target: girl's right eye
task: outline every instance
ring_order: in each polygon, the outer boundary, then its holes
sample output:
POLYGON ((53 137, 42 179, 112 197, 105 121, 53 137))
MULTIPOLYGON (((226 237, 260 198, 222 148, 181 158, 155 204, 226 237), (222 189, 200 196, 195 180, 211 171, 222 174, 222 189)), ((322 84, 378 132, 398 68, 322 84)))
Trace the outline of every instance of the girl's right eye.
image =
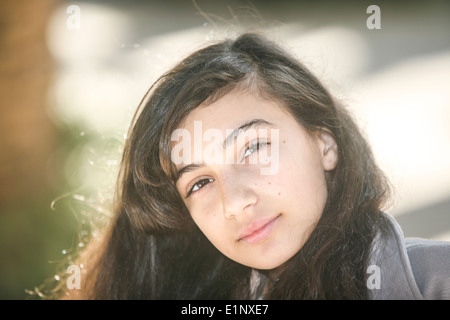
POLYGON ((190 196, 193 193, 198 191, 206 185, 214 181, 214 179, 208 178, 203 178, 205 179, 201 179, 194 183, 194 184, 189 190, 186 196, 186 198, 190 196))

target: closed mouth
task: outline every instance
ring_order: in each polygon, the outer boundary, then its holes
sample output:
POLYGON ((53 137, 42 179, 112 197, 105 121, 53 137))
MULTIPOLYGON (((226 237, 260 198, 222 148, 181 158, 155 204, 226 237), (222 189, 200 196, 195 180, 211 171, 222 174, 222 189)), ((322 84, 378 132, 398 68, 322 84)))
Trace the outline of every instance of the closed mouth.
POLYGON ((252 244, 257 243, 263 240, 268 237, 270 233, 281 214, 271 218, 258 220, 251 223, 241 231, 238 241, 243 241, 252 244))

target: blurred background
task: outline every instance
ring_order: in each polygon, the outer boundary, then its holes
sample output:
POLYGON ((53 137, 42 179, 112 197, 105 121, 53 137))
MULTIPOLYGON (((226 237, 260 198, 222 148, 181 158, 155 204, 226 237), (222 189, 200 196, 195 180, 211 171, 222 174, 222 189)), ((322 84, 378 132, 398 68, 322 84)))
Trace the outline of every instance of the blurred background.
POLYGON ((387 211, 397 218, 405 235, 450 241, 450 18, 450 1, 440 1, 316 1, 306 4, 301 1, 173 1, 151 0, 113 1, 1 0, 0 8, 0 299, 26 299, 31 292, 39 294, 39 288, 46 279, 60 281, 55 272, 92 236, 96 226, 107 223, 117 167, 132 114, 151 83, 162 73, 186 55, 212 41, 235 35, 241 31, 261 30, 292 52, 312 70, 353 113, 370 141, 380 165, 391 179, 396 191, 391 207, 387 211), (378 21, 375 12, 366 10, 373 3, 381 9, 378 21), (374 25, 381 29, 368 28, 374 25))

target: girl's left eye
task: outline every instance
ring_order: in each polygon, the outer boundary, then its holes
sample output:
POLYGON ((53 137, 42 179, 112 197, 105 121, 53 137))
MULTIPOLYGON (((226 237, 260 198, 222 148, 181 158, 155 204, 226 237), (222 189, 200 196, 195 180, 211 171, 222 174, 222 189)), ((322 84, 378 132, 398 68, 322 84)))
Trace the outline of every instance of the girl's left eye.
POLYGON ((246 149, 243 157, 246 158, 263 147, 264 147, 270 144, 271 143, 266 142, 258 141, 257 142, 249 145, 246 149))

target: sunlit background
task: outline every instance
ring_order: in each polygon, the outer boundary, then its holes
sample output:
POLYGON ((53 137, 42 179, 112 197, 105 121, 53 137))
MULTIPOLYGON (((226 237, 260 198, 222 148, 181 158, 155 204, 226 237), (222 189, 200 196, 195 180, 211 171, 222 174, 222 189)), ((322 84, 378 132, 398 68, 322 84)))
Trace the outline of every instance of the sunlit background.
POLYGON ((213 41, 233 36, 242 31, 260 30, 292 52, 311 69, 352 112, 371 143, 378 162, 392 180, 396 193, 388 212, 396 217, 406 235, 450 241, 450 18, 450 3, 446 1, 380 1, 315 1, 307 5, 300 1, 120 1, 82 1, 70 2, 51 0, 27 1, 2 0, 0 6, 0 299, 25 299, 48 278, 57 281, 56 270, 92 235, 93 227, 107 222, 117 168, 130 120, 139 102, 152 82, 169 67, 193 51, 213 41), (381 29, 369 29, 366 22, 373 14, 365 12, 371 4, 377 4, 381 11, 381 29))

